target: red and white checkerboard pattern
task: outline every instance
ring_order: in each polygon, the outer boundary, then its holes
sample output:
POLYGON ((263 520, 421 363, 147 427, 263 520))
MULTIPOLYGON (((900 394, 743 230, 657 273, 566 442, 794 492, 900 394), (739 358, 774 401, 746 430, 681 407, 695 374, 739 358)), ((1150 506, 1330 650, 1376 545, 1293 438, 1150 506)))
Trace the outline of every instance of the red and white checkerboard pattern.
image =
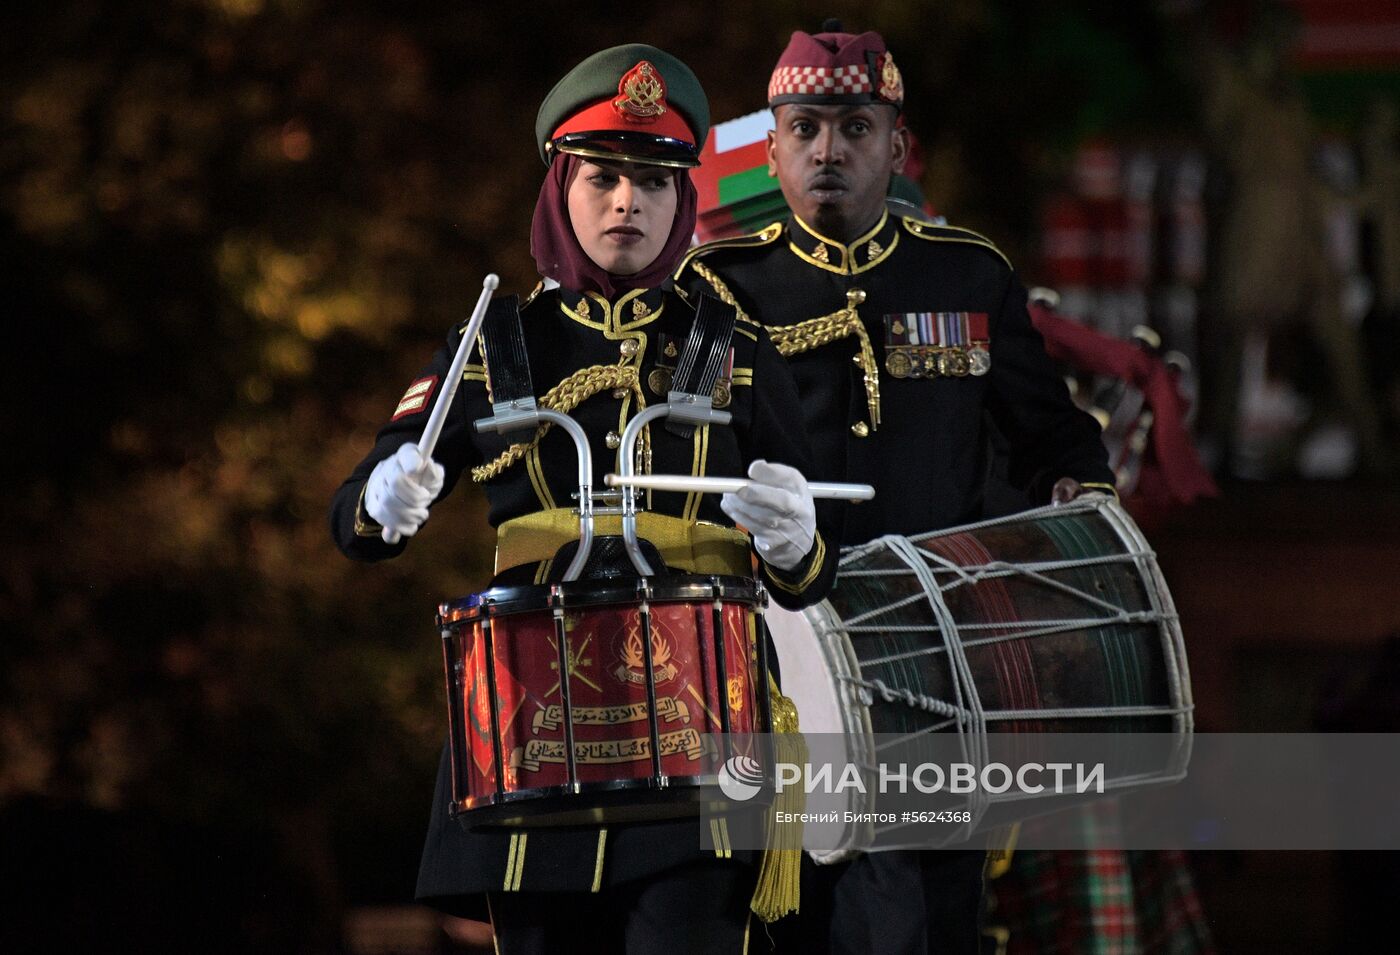
POLYGON ((771 76, 768 92, 769 100, 785 95, 852 95, 873 92, 874 86, 868 70, 864 65, 853 64, 836 67, 778 67, 771 76))

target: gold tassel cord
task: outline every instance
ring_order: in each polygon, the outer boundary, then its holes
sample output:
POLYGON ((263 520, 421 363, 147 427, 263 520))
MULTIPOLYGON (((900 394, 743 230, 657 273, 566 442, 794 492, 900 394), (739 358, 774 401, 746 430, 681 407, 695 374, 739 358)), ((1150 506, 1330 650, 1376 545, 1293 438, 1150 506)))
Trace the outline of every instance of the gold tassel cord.
POLYGON ((999 878, 1009 872, 1014 851, 1019 837, 1021 825, 1019 822, 1006 827, 993 830, 989 835, 987 840, 989 845, 984 871, 984 877, 989 880, 999 878))
POLYGON ((879 376, 878 367, 870 338, 854 306, 850 306, 833 313, 789 326, 764 326, 777 349, 784 357, 791 357, 851 336, 858 338, 858 354, 855 359, 863 374, 872 429, 878 428, 881 420, 879 376))
MULTIPOLYGON (((750 908, 764 923, 771 923, 789 913, 798 911, 800 904, 800 865, 802 853, 803 824, 799 822, 776 822, 778 818, 799 818, 805 806, 805 794, 801 786, 786 786, 777 797, 767 822, 768 830, 767 844, 750 908)), ((809 755, 805 739, 800 733, 796 704, 784 696, 770 682, 775 756, 778 762, 803 765, 808 761, 809 755)))
MULTIPOLYGON (((831 314, 789 326, 764 326, 770 337, 784 358, 854 335, 859 341, 859 352, 856 361, 862 370, 872 429, 878 428, 881 420, 879 374, 873 346, 855 307, 864 297, 863 293, 853 290, 848 293, 848 307, 831 314)), ((689 266, 710 285, 721 301, 735 308, 740 320, 752 322, 739 305, 729 288, 715 272, 699 261, 692 261, 689 266)))
MULTIPOLYGON (((620 365, 598 365, 581 369, 548 391, 539 401, 539 407, 567 413, 589 398, 601 392, 627 387, 637 399, 639 409, 645 406, 645 398, 640 387, 638 373, 635 367, 620 365)), ((490 463, 472 469, 471 475, 474 482, 480 483, 492 479, 520 460, 536 446, 552 425, 545 423, 538 428, 532 441, 513 444, 490 463)))
POLYGON ((719 276, 700 261, 694 259, 690 264, 692 269, 711 286, 720 300, 736 309, 737 319, 752 324, 756 324, 743 310, 727 286, 719 276))

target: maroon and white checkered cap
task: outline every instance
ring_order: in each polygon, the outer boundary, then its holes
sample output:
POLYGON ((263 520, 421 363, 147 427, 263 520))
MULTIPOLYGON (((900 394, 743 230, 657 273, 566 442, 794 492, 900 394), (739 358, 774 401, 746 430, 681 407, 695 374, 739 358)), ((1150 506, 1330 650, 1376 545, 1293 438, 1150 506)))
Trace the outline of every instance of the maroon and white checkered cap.
POLYGON ((880 34, 868 31, 859 35, 837 32, 811 34, 794 32, 771 76, 768 92, 769 107, 775 107, 786 103, 849 104, 885 103, 901 109, 903 100, 903 82, 880 34))

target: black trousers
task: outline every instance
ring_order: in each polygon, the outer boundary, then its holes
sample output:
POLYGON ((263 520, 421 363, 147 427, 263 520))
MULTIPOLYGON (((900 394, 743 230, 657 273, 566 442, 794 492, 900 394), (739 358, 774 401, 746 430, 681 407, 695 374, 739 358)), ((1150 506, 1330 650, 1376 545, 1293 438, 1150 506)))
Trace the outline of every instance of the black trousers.
POLYGON ((490 893, 488 897, 498 955, 739 955, 747 952, 755 871, 729 860, 714 858, 700 860, 647 879, 641 879, 595 893, 490 893))
POLYGON ((779 952, 847 955, 978 955, 982 945, 980 930, 985 849, 969 850, 888 851, 863 855, 850 862, 820 867, 804 857, 801 914, 782 920, 775 924, 779 952))

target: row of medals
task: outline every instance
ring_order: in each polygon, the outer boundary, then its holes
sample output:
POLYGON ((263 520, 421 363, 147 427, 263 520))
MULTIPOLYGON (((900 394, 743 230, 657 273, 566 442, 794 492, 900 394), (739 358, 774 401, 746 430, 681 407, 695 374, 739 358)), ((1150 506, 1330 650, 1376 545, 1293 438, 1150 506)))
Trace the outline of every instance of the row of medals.
MULTIPOLYGON (((968 347, 939 347, 919 346, 887 347, 886 370, 893 378, 922 378, 983 376, 989 372, 991 363, 989 352, 978 344, 968 347)), ((657 396, 664 397, 669 393, 674 371, 668 368, 654 368, 648 377, 648 385, 657 396)), ((726 408, 731 400, 731 388, 728 380, 720 379, 713 390, 713 407, 726 408)))
POLYGON ((937 347, 933 346, 886 346, 887 352, 885 369, 894 378, 921 378, 982 376, 988 373, 991 363, 989 352, 979 344, 968 346, 937 347))

